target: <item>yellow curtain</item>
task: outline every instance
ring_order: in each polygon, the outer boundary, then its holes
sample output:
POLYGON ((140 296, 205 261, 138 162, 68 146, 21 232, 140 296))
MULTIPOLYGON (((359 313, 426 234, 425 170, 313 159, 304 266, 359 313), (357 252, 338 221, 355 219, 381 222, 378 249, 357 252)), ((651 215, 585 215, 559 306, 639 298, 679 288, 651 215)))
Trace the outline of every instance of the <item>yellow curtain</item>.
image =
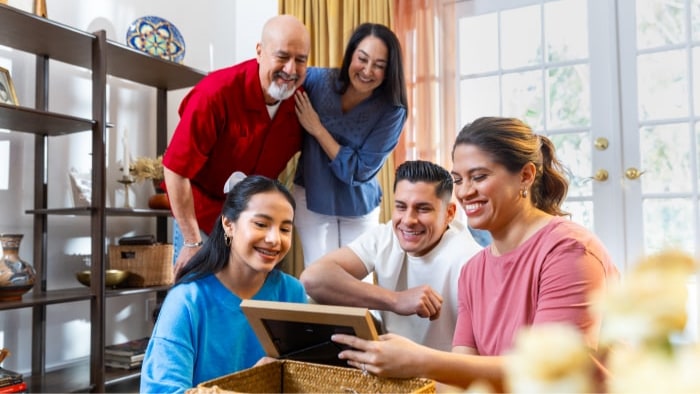
POLYGON ((457 83, 455 66, 456 38, 456 21, 453 0, 395 0, 395 30, 403 48, 411 48, 411 51, 404 51, 404 68, 406 73, 409 107, 409 117, 394 155, 398 163, 408 160, 419 159, 436 162, 449 169, 451 165, 451 148, 457 133, 455 93, 457 83))
MULTIPOLYGON (((278 7, 279 14, 288 14, 293 15, 300 19, 310 31, 312 44, 309 59, 309 66, 326 67, 340 67, 345 46, 355 27, 361 23, 370 22, 383 24, 393 29, 394 0, 279 0, 278 7)), ((383 191, 383 198, 381 206, 380 221, 384 222, 390 219, 393 202, 393 188, 395 165, 394 156, 390 155, 377 176, 383 191)), ((303 269, 303 258, 300 241, 295 237, 294 247, 285 260, 281 268, 297 277, 303 269)), ((293 158, 280 178, 290 187, 293 176, 297 158, 293 158)))

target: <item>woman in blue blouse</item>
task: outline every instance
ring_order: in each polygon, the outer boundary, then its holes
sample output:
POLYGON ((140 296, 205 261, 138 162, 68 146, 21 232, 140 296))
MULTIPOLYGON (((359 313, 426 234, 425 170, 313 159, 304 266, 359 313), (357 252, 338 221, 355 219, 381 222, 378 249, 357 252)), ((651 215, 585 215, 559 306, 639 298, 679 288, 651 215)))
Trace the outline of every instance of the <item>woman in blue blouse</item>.
POLYGON ((298 207, 295 224, 302 243, 305 267, 325 254, 348 243, 378 222, 382 192, 376 177, 386 158, 396 146, 407 117, 407 100, 401 48, 396 35, 384 25, 366 23, 357 27, 347 44, 341 68, 308 68, 304 86, 305 92, 296 93, 296 111, 301 124, 306 131, 294 182, 294 194, 298 207))

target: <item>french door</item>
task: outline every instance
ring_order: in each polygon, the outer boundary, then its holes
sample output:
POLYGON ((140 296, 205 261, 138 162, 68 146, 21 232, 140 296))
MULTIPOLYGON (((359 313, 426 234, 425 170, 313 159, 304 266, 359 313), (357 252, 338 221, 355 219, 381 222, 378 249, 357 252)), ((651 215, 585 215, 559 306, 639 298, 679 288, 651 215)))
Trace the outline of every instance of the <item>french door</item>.
MULTIPOLYGON (((700 118, 700 0, 466 0, 457 2, 459 126, 483 115, 513 116, 524 120, 537 132, 549 136, 556 145, 559 157, 569 169, 570 187, 565 209, 572 213, 572 219, 593 230, 605 243, 619 268, 623 271, 643 256, 667 248, 677 248, 698 256, 700 240, 699 184, 700 118)), ((694 277, 689 287, 693 299, 689 306, 690 323, 684 339, 697 340, 698 308, 696 285, 694 277)))

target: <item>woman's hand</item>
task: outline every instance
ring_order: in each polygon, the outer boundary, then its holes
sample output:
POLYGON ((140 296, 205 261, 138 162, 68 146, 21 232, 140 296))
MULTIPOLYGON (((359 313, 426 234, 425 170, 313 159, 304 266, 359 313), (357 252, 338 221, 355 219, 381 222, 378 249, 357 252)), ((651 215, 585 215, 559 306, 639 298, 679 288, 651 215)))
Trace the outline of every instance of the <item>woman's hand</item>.
POLYGON ((317 137, 323 127, 319 117, 311 104, 306 92, 298 91, 295 94, 295 108, 298 119, 302 127, 310 134, 315 137, 317 137))
POLYGON ((339 358, 347 360, 348 364, 364 371, 383 377, 410 378, 423 376, 422 363, 423 356, 427 348, 399 335, 393 334, 381 335, 378 341, 369 341, 354 336, 342 334, 336 334, 331 338, 334 342, 350 346, 352 350, 345 350, 339 353, 339 358))

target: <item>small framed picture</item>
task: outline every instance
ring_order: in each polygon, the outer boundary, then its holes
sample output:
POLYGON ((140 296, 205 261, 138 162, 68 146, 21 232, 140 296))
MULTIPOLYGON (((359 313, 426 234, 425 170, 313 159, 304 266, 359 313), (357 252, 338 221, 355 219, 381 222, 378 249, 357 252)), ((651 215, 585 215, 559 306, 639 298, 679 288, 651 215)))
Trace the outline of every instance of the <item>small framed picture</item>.
POLYGON ((268 356, 307 362, 330 365, 347 366, 346 361, 338 358, 338 353, 347 347, 331 342, 331 335, 338 333, 354 335, 367 340, 377 340, 379 332, 371 314, 367 308, 256 300, 246 299, 241 302, 240 306, 268 356))
POLYGON ((19 103, 10 74, 8 70, 0 66, 0 103, 6 104, 19 105, 19 103))

